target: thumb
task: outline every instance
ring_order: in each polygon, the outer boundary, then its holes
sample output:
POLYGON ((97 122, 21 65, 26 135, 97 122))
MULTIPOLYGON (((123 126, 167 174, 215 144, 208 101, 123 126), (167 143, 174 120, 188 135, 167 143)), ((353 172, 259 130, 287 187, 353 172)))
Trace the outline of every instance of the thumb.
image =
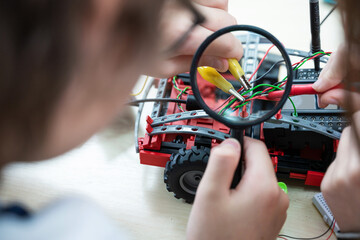
POLYGON ((235 139, 227 139, 218 146, 212 149, 207 167, 200 185, 207 186, 206 188, 214 189, 217 192, 229 191, 236 167, 237 167, 240 157, 240 146, 239 142, 235 139))
POLYGON ((324 108, 328 106, 330 104, 338 105, 339 106, 344 107, 345 95, 345 91, 341 89, 332 89, 334 90, 330 90, 322 94, 319 94, 319 107, 324 108))
POLYGON ((319 105, 321 108, 325 108, 328 104, 332 104, 340 106, 345 109, 349 107, 349 102, 353 103, 352 104, 353 111, 359 111, 360 109, 360 94, 341 89, 334 89, 321 94, 319 94, 319 105))

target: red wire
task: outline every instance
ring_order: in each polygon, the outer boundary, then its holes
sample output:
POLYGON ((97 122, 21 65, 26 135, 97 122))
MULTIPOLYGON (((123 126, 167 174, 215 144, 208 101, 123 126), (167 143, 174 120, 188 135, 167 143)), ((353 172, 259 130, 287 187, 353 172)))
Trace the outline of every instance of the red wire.
POLYGON ((263 62, 270 51, 275 45, 272 45, 267 51, 264 56, 259 63, 256 69, 253 73, 248 80, 250 82, 254 75, 255 75, 262 63, 263 62))
POLYGON ((278 238, 286 240, 288 240, 288 239, 284 237, 278 236, 278 238))
POLYGON ((305 59, 296 63, 292 64, 292 66, 294 66, 301 63, 305 61, 308 61, 313 59, 323 54, 321 53, 320 53, 316 55, 311 57, 312 58, 306 59, 305 59))
POLYGON ((329 240, 332 235, 333 234, 336 222, 337 221, 334 221, 331 233, 326 240, 329 240))

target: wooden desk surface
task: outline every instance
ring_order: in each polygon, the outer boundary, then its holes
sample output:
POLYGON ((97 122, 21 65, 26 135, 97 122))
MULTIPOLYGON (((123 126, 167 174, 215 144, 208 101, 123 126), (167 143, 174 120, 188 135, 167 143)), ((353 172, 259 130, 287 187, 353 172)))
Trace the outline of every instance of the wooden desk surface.
MULTIPOLYGON (((184 239, 187 219, 192 206, 176 199, 167 191, 163 182, 163 168, 140 165, 132 143, 132 133, 118 136, 105 132, 94 137, 81 147, 58 158, 43 162, 27 164, 22 163, 9 166, 3 171, 2 182, 0 188, 0 198, 2 202, 17 201, 24 203, 32 209, 37 210, 59 197, 75 194, 81 194, 96 201, 119 225, 123 229, 129 232, 134 239, 184 239)), ((328 228, 311 202, 313 195, 320 190, 316 187, 304 187, 302 182, 292 181, 287 181, 289 189, 290 207, 288 211, 288 218, 281 233, 302 237, 310 237, 319 235, 328 228)))
MULTIPOLYGON (((122 115, 114 126, 95 136, 82 146, 64 155, 54 159, 38 163, 10 165, 3 171, 0 188, 0 201, 7 202, 16 200, 24 203, 36 211, 56 198, 66 195, 79 194, 89 197, 95 201, 124 229, 135 239, 184 239, 187 219, 192 206, 176 199, 165 188, 163 181, 163 168, 140 165, 139 160, 133 145, 133 133, 131 129, 130 121, 122 115)), ((308 1, 290 0, 255 0, 249 1, 231 0, 229 9, 237 18, 239 23, 256 25, 267 29, 280 39, 287 47, 308 50, 310 41, 308 10, 308 1)), ((327 228, 320 215, 312 204, 311 200, 314 194, 320 190, 317 188, 303 186, 302 182, 290 181, 288 184, 289 188, 290 206, 287 220, 281 232, 285 234, 300 237, 311 237, 319 235, 324 232, 327 228)), ((341 40, 341 29, 337 12, 327 20, 322 29, 323 50, 334 50, 341 40)), ((330 10, 331 6, 321 3, 321 12, 323 16, 330 10)))

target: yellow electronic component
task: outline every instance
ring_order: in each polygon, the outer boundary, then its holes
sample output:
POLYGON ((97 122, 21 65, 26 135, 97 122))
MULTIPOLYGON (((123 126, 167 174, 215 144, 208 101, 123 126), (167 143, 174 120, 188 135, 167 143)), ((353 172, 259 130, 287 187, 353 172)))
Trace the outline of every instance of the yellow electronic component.
POLYGON ((225 79, 217 70, 211 67, 203 66, 205 67, 198 67, 198 71, 200 75, 201 75, 203 79, 213 84, 218 88, 227 93, 231 94, 237 98, 241 101, 245 101, 245 98, 238 93, 234 88, 232 84, 225 79))
POLYGON ((228 59, 229 69, 229 70, 234 77, 239 81, 244 88, 245 90, 249 90, 251 87, 250 83, 246 80, 245 75, 245 74, 242 68, 237 60, 238 59, 228 59))

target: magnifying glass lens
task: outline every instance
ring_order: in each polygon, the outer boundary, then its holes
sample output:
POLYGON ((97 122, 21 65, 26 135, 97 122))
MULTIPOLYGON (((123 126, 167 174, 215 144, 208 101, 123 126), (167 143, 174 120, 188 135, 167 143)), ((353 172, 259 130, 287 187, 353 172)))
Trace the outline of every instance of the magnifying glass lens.
POLYGON ((273 39, 270 39, 264 35, 256 32, 244 30, 236 30, 236 29, 216 37, 201 49, 201 54, 198 58, 194 80, 195 78, 198 95, 205 111, 219 119, 227 125, 245 127, 261 122, 276 114, 288 96, 284 94, 291 83, 288 81, 289 69, 291 69, 287 54, 280 43, 275 44, 273 39))

